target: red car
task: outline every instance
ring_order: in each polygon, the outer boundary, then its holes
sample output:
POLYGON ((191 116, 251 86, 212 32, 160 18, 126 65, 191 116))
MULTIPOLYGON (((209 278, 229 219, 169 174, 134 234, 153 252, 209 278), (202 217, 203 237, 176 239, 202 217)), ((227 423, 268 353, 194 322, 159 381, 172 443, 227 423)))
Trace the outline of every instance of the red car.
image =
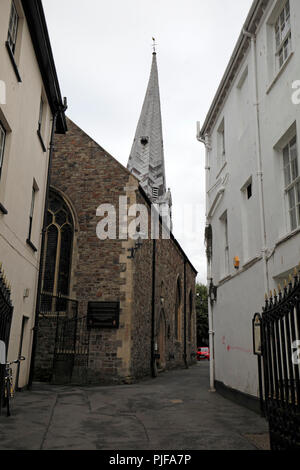
POLYGON ((207 347, 199 347, 197 351, 197 360, 199 361, 203 359, 207 359, 208 360, 210 359, 210 355, 209 348, 207 347))

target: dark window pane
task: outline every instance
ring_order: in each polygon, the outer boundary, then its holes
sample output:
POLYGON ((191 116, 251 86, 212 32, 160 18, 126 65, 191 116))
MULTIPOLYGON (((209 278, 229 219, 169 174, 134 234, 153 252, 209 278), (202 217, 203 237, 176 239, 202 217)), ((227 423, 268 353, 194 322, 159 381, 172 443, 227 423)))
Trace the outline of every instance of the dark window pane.
POLYGON ((44 277, 43 290, 47 292, 51 292, 52 293, 54 289, 55 271, 56 256, 57 250, 58 232, 57 228, 53 225, 48 228, 47 235, 47 244, 45 264, 44 277))
POLYGON ((48 211, 47 214, 47 218, 46 225, 48 226, 52 224, 53 222, 53 218, 52 213, 48 211))
POLYGON ((50 197, 50 203, 49 205, 52 212, 55 213, 59 210, 61 206, 61 201, 57 198, 52 196, 54 195, 51 192, 50 197))
POLYGON ((252 196, 252 184, 249 184, 247 188, 247 197, 249 200, 252 196))
POLYGON ((59 268, 58 287, 58 293, 68 296, 69 292, 70 271, 71 263, 71 259, 72 247, 73 233, 70 227, 66 225, 66 226, 62 228, 61 233, 61 243, 59 268))
POLYGON ((60 212, 55 215, 55 219, 57 224, 61 226, 62 226, 66 223, 67 219, 67 216, 65 212, 61 210, 60 212))

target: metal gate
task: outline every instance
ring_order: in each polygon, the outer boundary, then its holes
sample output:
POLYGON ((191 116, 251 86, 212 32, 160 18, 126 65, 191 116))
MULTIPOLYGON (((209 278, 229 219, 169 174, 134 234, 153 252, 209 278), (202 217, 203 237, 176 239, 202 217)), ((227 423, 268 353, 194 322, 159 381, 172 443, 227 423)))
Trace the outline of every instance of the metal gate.
POLYGON ((262 408, 269 423, 270 439, 272 450, 300 450, 300 382, 299 377, 300 351, 300 282, 299 275, 295 269, 294 279, 290 276, 289 283, 285 282, 284 288, 278 287, 278 292, 270 293, 270 297, 266 297, 266 302, 262 314, 256 314, 253 321, 254 339, 254 352, 258 357, 260 393, 262 408))
POLYGON ((52 375, 51 382, 54 384, 84 383, 88 364, 90 331, 87 325, 87 317, 78 317, 78 302, 63 296, 55 296, 42 292, 40 314, 51 319, 55 319, 55 323, 54 345, 52 375))
POLYGON ((85 316, 80 318, 76 317, 72 319, 65 319, 59 318, 57 324, 57 330, 55 344, 53 367, 52 383, 56 384, 79 383, 85 383, 88 364, 89 350, 89 343, 90 331, 87 327, 87 317, 85 316))
MULTIPOLYGON (((12 319, 13 309, 10 296, 10 290, 5 279, 5 278, 2 270, 0 266, 0 340, 5 344, 6 354, 8 349, 10 332, 12 319)), ((0 366, 0 408, 1 410, 3 392, 4 378, 5 366, 0 366)))

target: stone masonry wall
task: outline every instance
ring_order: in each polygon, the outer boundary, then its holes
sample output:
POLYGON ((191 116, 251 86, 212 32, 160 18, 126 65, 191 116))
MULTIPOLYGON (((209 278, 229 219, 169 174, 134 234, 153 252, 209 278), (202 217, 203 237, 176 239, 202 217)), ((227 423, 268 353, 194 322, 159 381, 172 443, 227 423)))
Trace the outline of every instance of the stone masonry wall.
MULTIPOLYGON (((119 289, 124 282, 120 275, 124 269, 124 265, 120 264, 120 256, 123 252, 122 242, 118 240, 108 240, 102 241, 97 237, 96 230, 99 219, 96 215, 97 208, 101 204, 111 204, 117 208, 119 204, 119 196, 126 196, 125 188, 131 175, 121 165, 72 122, 68 120, 68 132, 66 136, 56 136, 55 149, 51 178, 51 185, 62 193, 63 197, 69 201, 76 217, 77 227, 71 277, 71 288, 70 297, 79 301, 79 316, 86 316, 88 301, 122 301, 122 294, 119 289)), ((123 363, 127 359, 118 355, 118 350, 126 340, 125 335, 126 326, 123 321, 123 312, 121 308, 119 330, 107 329, 91 330, 90 334, 88 376, 88 381, 95 383, 118 382, 122 381, 124 373, 123 363)))
MULTIPOLYGON (((117 228, 118 218, 119 196, 124 197, 129 206, 135 203, 146 205, 150 213, 150 208, 144 195, 138 188, 138 181, 121 165, 72 122, 68 120, 69 131, 66 136, 56 136, 55 149, 52 168, 51 185, 65 200, 74 216, 75 234, 71 275, 71 285, 69 297, 77 300, 79 307, 79 317, 86 317, 88 301, 109 301, 120 302, 120 329, 92 329, 89 333, 88 363, 77 363, 75 373, 77 380, 96 384, 128 383, 151 374, 151 330, 152 308, 152 262, 153 240, 144 240, 134 259, 129 259, 129 250, 136 244, 132 239, 100 241, 96 233, 97 224, 101 220, 95 215, 99 204, 112 204, 117 210, 117 228)), ((183 301, 184 283, 184 254, 174 239, 156 241, 155 327, 155 342, 158 343, 159 329, 159 321, 163 307, 165 318, 165 350, 166 368, 184 367, 184 313, 183 301), (180 278, 182 295, 181 310, 181 326, 180 341, 175 341, 174 334, 176 288, 178 276, 180 278), (164 304, 160 304, 163 296, 164 304)), ((38 344, 37 368, 40 376, 50 376, 51 360, 53 360, 52 330, 45 320, 40 325, 38 344), (47 335, 47 341, 43 342, 47 335)), ((190 264, 186 262, 187 315, 189 311, 189 291, 195 296, 195 278, 196 274, 190 264)), ((192 341, 187 344, 187 361, 191 363, 191 353, 196 350, 196 334, 195 311, 193 311, 193 328, 192 341)), ((151 221, 149 216, 149 231, 151 221)))
MULTIPOLYGON (((163 239, 156 240, 155 269, 155 309, 154 328, 155 342, 158 346, 160 316, 163 309, 165 320, 165 360, 167 369, 185 366, 184 359, 184 256, 173 238, 164 240, 163 239), (180 278, 182 295, 181 310, 181 322, 180 341, 175 341, 175 310, 177 279, 180 278)), ((150 375, 151 369, 151 329, 152 307, 152 284, 153 240, 144 240, 141 248, 137 251, 134 261, 134 300, 133 311, 132 360, 132 370, 134 376, 150 375)), ((186 267, 186 322, 188 328, 189 302, 189 293, 192 292, 192 298, 195 299, 195 282, 196 274, 188 261, 186 267)), ((194 301, 192 315, 192 330, 191 341, 188 341, 188 330, 187 332, 186 351, 188 364, 193 364, 195 360, 192 354, 196 352, 196 314, 194 301)), ((148 230, 151 234, 151 216, 148 204, 142 194, 137 190, 137 203, 148 206, 149 222, 148 230)), ((158 349, 158 354, 163 353, 158 349)))

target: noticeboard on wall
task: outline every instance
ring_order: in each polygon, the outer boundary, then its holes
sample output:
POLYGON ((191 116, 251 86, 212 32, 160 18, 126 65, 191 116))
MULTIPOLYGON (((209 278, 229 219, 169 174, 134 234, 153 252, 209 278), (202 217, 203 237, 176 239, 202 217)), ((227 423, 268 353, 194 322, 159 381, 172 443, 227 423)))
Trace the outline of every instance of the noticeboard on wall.
POLYGON ((119 302, 88 302, 87 320, 88 328, 94 329, 98 329, 105 328, 115 329, 119 328, 120 304, 119 302))

